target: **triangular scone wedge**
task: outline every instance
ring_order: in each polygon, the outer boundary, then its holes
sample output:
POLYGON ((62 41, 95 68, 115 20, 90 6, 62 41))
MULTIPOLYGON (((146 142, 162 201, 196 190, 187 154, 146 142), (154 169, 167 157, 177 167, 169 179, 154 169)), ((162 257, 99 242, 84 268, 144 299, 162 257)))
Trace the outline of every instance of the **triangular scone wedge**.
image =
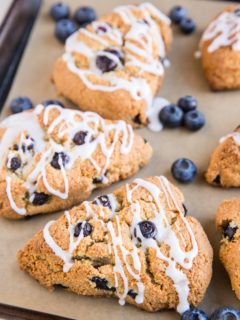
POLYGON ((229 276, 231 282, 232 288, 235 292, 236 296, 240 299, 240 257, 239 253, 240 241, 240 228, 239 230, 240 222, 240 198, 238 199, 232 199, 223 201, 219 207, 216 214, 216 223, 217 227, 222 233, 222 237, 220 245, 219 255, 222 262, 229 276))
POLYGON ((182 193, 165 178, 161 176, 135 180, 131 183, 121 187, 112 194, 104 195, 97 198, 92 202, 85 201, 79 206, 74 208, 55 221, 50 221, 43 230, 37 233, 18 254, 18 260, 21 268, 26 271, 43 285, 51 289, 59 285, 79 294, 86 295, 117 297, 121 305, 127 302, 148 311, 155 311, 168 308, 176 308, 180 313, 188 309, 190 305, 196 305, 201 301, 210 282, 212 271, 212 248, 199 222, 195 218, 185 215, 187 211, 183 204, 184 199, 182 193))
POLYGON ((53 69, 52 79, 59 93, 73 102, 82 110, 96 112, 105 118, 115 120, 122 119, 136 127, 147 124, 152 101, 163 81, 166 53, 172 40, 172 33, 170 25, 170 19, 157 8, 150 3, 142 3, 137 5, 121 5, 108 14, 80 29, 66 40, 65 52, 56 62, 53 69))
POLYGON ((200 51, 202 63, 205 75, 210 85, 213 90, 223 90, 240 89, 240 37, 239 33, 240 27, 240 5, 233 5, 228 7, 215 18, 209 25, 203 34, 200 43, 200 51))
POLYGON ((85 112, 62 108, 56 105, 50 105, 46 107, 39 105, 34 110, 13 115, 5 119, 0 125, 0 192, 1 196, 0 205, 0 215, 10 218, 17 219, 27 216, 52 212, 68 208, 79 203, 87 198, 95 188, 106 186, 121 179, 124 179, 134 174, 150 160, 152 154, 152 150, 149 144, 142 138, 133 132, 132 127, 123 121, 115 121, 105 120, 95 113, 85 112))
POLYGON ((208 183, 218 186, 227 187, 240 187, 240 126, 232 133, 220 139, 220 143, 214 151, 210 159, 210 162, 205 176, 208 183))

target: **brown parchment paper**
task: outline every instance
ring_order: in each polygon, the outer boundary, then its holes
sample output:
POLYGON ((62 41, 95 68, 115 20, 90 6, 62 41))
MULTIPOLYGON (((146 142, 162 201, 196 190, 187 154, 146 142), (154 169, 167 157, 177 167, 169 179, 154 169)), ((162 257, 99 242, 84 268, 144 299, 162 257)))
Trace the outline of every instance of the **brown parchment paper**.
MULTIPOLYGON (((188 157, 197 163, 199 173, 196 181, 192 184, 184 186, 179 185, 185 196, 189 214, 199 218, 215 250, 213 278, 201 307, 208 312, 222 305, 231 305, 239 308, 240 304, 231 289, 228 277, 218 259, 219 235, 215 229, 214 217, 216 208, 222 200, 240 195, 240 190, 214 188, 206 184, 202 176, 207 166, 210 154, 217 144, 220 137, 232 131, 240 123, 240 91, 232 92, 214 93, 210 91, 202 72, 200 61, 194 58, 200 36, 207 24, 227 3, 192 0, 152 0, 153 3, 167 13, 174 4, 181 4, 187 7, 190 15, 197 23, 197 32, 191 36, 183 36, 174 26, 174 40, 169 57, 171 62, 171 67, 167 69, 164 84, 159 94, 174 102, 182 95, 191 94, 199 98, 199 109, 205 113, 207 122, 206 126, 198 132, 192 134, 184 129, 168 130, 166 129, 159 133, 154 133, 145 128, 137 131, 152 143, 154 154, 150 164, 139 172, 136 176, 143 177, 163 174, 172 180, 169 170, 173 161, 180 157, 188 157)), ((139 310, 132 306, 121 307, 116 300, 112 299, 77 296, 62 290, 48 291, 19 269, 16 260, 16 252, 49 220, 58 218, 59 212, 22 221, 10 221, 0 218, 0 303, 4 303, 55 314, 76 319, 92 319, 105 320, 110 317, 115 320, 124 319, 132 320, 155 319, 179 319, 179 315, 173 311, 161 312, 151 314, 139 310)), ((53 37, 54 23, 48 16, 49 7, 55 0, 44 2, 41 12, 36 23, 3 113, 2 118, 8 113, 8 106, 11 99, 19 95, 27 95, 36 103, 46 99, 57 97, 55 90, 49 79, 54 61, 63 51, 63 46, 53 37)), ((129 0, 68 0, 73 11, 78 5, 87 4, 95 7, 99 15, 105 13, 117 5, 129 3, 129 0)), ((125 182, 121 182, 100 192, 109 192, 125 182)), ((94 192, 91 198, 95 197, 99 192, 94 192)))

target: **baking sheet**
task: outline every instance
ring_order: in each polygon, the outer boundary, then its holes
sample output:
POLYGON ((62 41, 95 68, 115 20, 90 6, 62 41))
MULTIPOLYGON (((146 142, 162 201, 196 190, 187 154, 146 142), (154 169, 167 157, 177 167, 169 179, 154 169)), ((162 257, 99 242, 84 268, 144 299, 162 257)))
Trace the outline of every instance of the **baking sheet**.
MULTIPOLYGON (((150 141, 154 150, 154 154, 150 164, 138 173, 137 177, 144 177, 163 174, 172 180, 169 170, 173 161, 180 157, 188 157, 197 163, 199 173, 195 183, 185 186, 179 185, 185 196, 189 213, 200 220, 209 237, 215 251, 213 278, 204 300, 200 305, 205 311, 210 312, 221 305, 231 305, 239 308, 240 305, 231 289, 228 277, 218 259, 219 234, 215 231, 214 217, 216 208, 223 199, 239 196, 239 190, 214 188, 206 184, 202 176, 208 162, 210 154, 217 144, 220 137, 230 132, 239 125, 240 117, 240 92, 213 93, 209 89, 204 77, 199 61, 193 57, 201 34, 210 19, 230 2, 222 3, 203 1, 179 0, 152 0, 151 2, 167 13, 174 4, 182 4, 188 8, 190 16, 196 20, 198 26, 197 31, 193 36, 184 36, 174 27, 174 40, 169 57, 172 65, 166 72, 166 76, 160 95, 174 102, 181 96, 187 94, 193 95, 199 99, 199 109, 205 113, 207 122, 206 126, 198 132, 192 134, 184 129, 168 130, 166 129, 159 133, 154 133, 145 128, 137 131, 150 141)), ((0 303, 4 303, 59 315, 76 319, 94 319, 103 320, 113 316, 114 320, 123 319, 150 319, 179 319, 179 315, 171 310, 152 314, 139 310, 132 306, 121 307, 115 299, 98 298, 78 296, 61 290, 55 290, 52 294, 19 269, 16 262, 16 252, 40 229, 50 220, 58 217, 61 213, 56 213, 20 221, 9 221, 5 219, 0 219, 0 303)), ((17 75, 8 100, 2 114, 2 118, 8 114, 8 106, 11 99, 19 95, 27 95, 36 103, 40 102, 45 99, 56 98, 56 92, 49 80, 54 61, 63 51, 63 47, 53 36, 54 24, 48 15, 49 7, 54 0, 44 3, 17 75)), ((90 1, 68 0, 73 10, 78 6, 86 3, 95 7, 99 15, 107 12, 119 4, 128 4, 129 0, 95 0, 90 1)), ((126 182, 121 182, 100 192, 94 192, 91 198, 102 192, 110 192, 119 185, 126 182)))
POLYGON ((0 26, 3 21, 13 1, 14 0, 2 0, 0 4, 0 26))

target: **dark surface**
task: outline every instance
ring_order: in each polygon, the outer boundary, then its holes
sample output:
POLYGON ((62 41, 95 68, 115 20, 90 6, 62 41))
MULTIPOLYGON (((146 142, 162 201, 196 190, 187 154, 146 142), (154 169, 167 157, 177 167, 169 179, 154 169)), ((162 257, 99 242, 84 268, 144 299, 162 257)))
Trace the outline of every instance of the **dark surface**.
POLYGON ((41 0, 15 0, 11 6, 3 22, 0 27, 0 96, 0 112, 2 108, 5 100, 9 91, 16 72, 17 68, 22 56, 24 49, 26 45, 35 20, 41 4, 41 0))
MULTIPOLYGON (((14 320, 62 320, 66 320, 66 318, 61 317, 44 313, 39 312, 31 310, 24 309, 12 306, 1 304, 0 305, 0 316, 7 320, 9 319, 14 320)), ((70 319, 68 318, 68 320, 72 320, 70 319)))

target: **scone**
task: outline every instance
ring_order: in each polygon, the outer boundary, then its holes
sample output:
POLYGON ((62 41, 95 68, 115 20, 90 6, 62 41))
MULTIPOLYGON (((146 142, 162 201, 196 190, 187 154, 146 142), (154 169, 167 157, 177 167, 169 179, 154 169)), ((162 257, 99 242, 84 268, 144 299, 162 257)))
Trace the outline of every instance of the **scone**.
POLYGON ((218 186, 227 187, 240 187, 240 126, 234 132, 220 139, 220 143, 214 151, 211 157, 209 165, 205 176, 208 183, 218 186))
POLYGON ((46 107, 39 105, 32 111, 28 111, 7 117, 0 125, 0 192, 1 196, 0 203, 0 215, 14 219, 18 219, 28 216, 56 211, 78 204, 89 196, 92 190, 98 187, 102 187, 132 175, 148 162, 152 153, 150 145, 142 138, 134 133, 132 127, 124 121, 115 121, 105 120, 95 113, 91 112, 84 112, 63 108, 53 104, 46 107))
POLYGON ((56 62, 53 70, 52 79, 59 93, 75 103, 81 110, 97 112, 105 118, 114 120, 122 119, 136 127, 147 123, 148 115, 151 110, 151 103, 163 80, 165 55, 171 41, 172 36, 169 18, 162 13, 150 3, 144 3, 137 5, 126 5, 118 7, 108 14, 84 28, 82 28, 67 39, 64 54, 56 62))
POLYGON ((186 209, 183 204, 184 200, 182 193, 165 178, 161 176, 135 180, 131 183, 121 187, 112 194, 99 196, 92 202, 85 201, 81 205, 70 210, 57 220, 48 222, 43 230, 37 233, 18 254, 19 266, 46 287, 52 289, 57 285, 79 294, 85 295, 117 297, 121 306, 127 302, 147 311, 156 311, 162 309, 176 309, 181 313, 188 309, 190 305, 196 305, 201 301, 210 282, 212 271, 212 248, 199 222, 194 218, 186 215, 186 209))
POLYGON ((210 86, 214 90, 221 90, 240 89, 240 5, 233 5, 228 7, 211 22, 203 34, 200 43, 200 51, 202 63, 205 74, 210 86))
POLYGON ((217 211, 216 218, 216 223, 217 227, 222 233, 222 239, 220 245, 220 258, 230 278, 231 284, 236 295, 240 300, 240 257, 239 253, 240 241, 240 233, 239 229, 240 223, 240 198, 238 199, 225 200, 219 207, 217 211))

